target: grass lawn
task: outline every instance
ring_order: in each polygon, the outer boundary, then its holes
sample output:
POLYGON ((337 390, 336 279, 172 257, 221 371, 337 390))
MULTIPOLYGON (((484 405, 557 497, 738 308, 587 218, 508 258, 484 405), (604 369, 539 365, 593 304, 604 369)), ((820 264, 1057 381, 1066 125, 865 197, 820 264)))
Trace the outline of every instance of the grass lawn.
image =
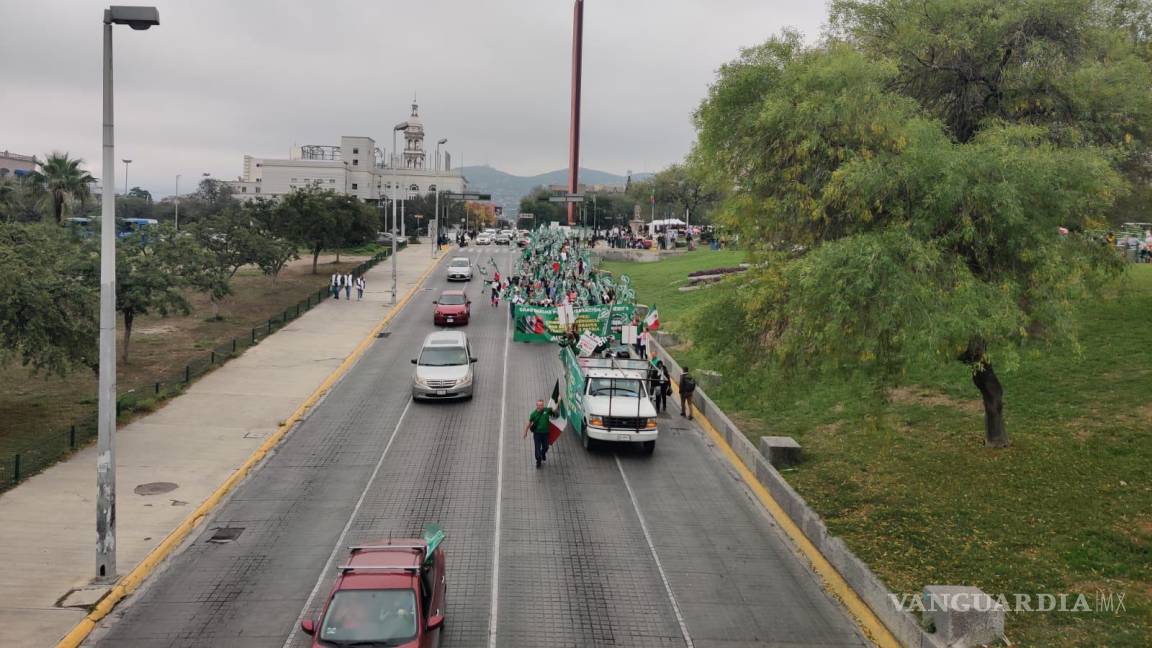
MULTIPOLYGON (((983 449, 982 406, 965 368, 957 363, 912 371, 904 385, 882 391, 858 380, 788 380, 740 358, 705 358, 688 343, 673 352, 691 366, 720 372, 724 378, 707 390, 754 440, 768 433, 794 436, 804 447, 808 461, 785 475, 847 543, 897 593, 917 593, 927 584, 972 584, 994 594, 1084 593, 1095 607, 1097 591, 1124 593, 1124 612, 1034 612, 1008 615, 1007 638, 1022 646, 1148 646, 1152 625, 1152 265, 1136 266, 1101 299, 1083 303, 1079 309, 1082 349, 1079 355, 1067 350, 1035 352, 1014 372, 1001 372, 1011 447, 1001 450, 983 449)), ((632 275, 641 301, 655 301, 668 328, 675 330, 687 311, 724 287, 674 294, 688 271, 719 266, 704 252, 654 264, 610 264, 613 270, 632 275)))
POLYGON ((706 247, 694 251, 670 257, 655 263, 604 262, 600 266, 615 273, 628 275, 636 288, 638 301, 656 307, 660 314, 663 330, 676 331, 678 316, 707 299, 708 289, 681 292, 678 288, 689 285, 687 274, 693 271, 735 266, 747 260, 744 251, 732 250, 712 251, 706 247))
MULTIPOLYGON (((260 326, 327 285, 332 272, 356 267, 364 258, 343 253, 340 264, 333 263, 334 255, 321 255, 317 275, 311 274, 311 255, 290 263, 274 283, 254 268, 243 268, 233 280, 233 294, 222 302, 219 309, 220 319, 212 319, 212 307, 205 295, 191 294, 192 313, 188 316, 162 318, 151 316, 137 318, 134 324, 128 363, 118 362, 118 392, 122 394, 130 389, 147 392, 156 381, 175 381, 189 362, 203 360, 212 349, 230 342, 232 338, 248 336, 252 328, 260 326)), ((33 374, 18 364, 0 368, 0 462, 0 481, 11 480, 11 453, 46 444, 51 444, 50 458, 54 456, 69 425, 91 415, 96 410, 96 377, 80 369, 64 378, 33 374)), ((30 458, 40 454, 29 454, 24 461, 24 471, 36 465, 30 458)), ((7 487, 9 483, 0 483, 0 490, 7 487)))

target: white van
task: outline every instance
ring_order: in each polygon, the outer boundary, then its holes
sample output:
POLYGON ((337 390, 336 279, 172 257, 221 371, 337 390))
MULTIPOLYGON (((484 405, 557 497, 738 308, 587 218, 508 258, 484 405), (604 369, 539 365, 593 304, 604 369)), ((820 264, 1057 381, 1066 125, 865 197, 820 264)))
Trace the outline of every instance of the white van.
POLYGON ((411 360, 416 367, 413 378, 412 393, 413 400, 426 399, 446 399, 459 398, 470 399, 474 391, 473 381, 474 375, 473 365, 477 360, 472 354, 469 341, 463 332, 455 331, 438 331, 428 335, 425 339, 418 357, 411 360))

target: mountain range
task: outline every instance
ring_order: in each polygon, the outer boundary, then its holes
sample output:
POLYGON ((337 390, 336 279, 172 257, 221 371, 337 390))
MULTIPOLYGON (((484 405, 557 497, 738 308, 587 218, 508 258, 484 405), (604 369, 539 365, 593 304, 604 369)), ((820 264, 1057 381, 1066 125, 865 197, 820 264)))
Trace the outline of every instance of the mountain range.
MULTIPOLYGON (((530 193, 535 187, 567 183, 568 169, 562 169, 531 176, 519 176, 507 173, 487 165, 482 166, 467 166, 463 168, 469 191, 492 194, 492 203, 503 205, 505 217, 514 216, 518 211, 520 199, 530 193)), ((627 180, 626 176, 582 167, 579 172, 580 184, 595 184, 624 185, 627 180)), ((632 180, 642 180, 650 177, 651 173, 633 173, 632 180)))

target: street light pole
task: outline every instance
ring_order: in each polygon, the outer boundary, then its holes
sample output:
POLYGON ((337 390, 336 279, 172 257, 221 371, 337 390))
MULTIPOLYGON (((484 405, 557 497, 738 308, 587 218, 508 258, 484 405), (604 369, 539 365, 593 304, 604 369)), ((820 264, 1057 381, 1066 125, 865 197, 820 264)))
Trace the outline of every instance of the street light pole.
POLYGON ((118 6, 106 9, 103 18, 103 40, 102 173, 104 180, 102 191, 100 245, 100 293, 99 330, 97 475, 97 520, 96 575, 98 580, 108 582, 116 577, 116 489, 114 432, 116 427, 116 286, 114 164, 114 133, 112 55, 112 24, 127 24, 135 30, 143 30, 159 24, 158 11, 153 7, 118 6))
POLYGON ((176 185, 175 208, 175 229, 178 230, 179 228, 179 181, 182 174, 176 174, 176 185))
MULTIPOLYGON (((392 283, 391 296, 393 305, 397 303, 397 261, 396 257, 397 251, 397 207, 396 203, 399 183, 394 162, 393 166, 392 201, 392 226, 390 232, 392 246, 392 283)), ((396 132, 403 130, 407 127, 407 122, 402 122, 393 127, 393 153, 395 161, 396 141, 396 132)))
POLYGON ((128 165, 133 161, 130 159, 122 159, 125 166, 124 191, 124 196, 127 197, 128 193, 128 165))

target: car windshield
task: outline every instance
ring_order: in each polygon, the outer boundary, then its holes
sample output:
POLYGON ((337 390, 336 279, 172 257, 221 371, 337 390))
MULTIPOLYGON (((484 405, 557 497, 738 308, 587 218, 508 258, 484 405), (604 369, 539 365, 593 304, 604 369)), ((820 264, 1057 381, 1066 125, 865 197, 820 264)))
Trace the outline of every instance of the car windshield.
POLYGON ((466 259, 455 259, 450 262, 450 267, 462 267, 466 268, 470 266, 470 261, 466 259))
POLYGON ((588 394, 592 396, 636 397, 645 395, 643 382, 636 379, 591 378, 589 382, 588 394))
POLYGON ((466 299, 463 295, 455 294, 442 294, 437 302, 442 305, 462 305, 466 303, 466 299))
POLYGON ((321 641, 339 645, 379 643, 385 645, 397 645, 413 639, 417 632, 417 613, 415 592, 410 589, 390 589, 386 590, 342 590, 335 593, 322 622, 319 635, 321 641))
POLYGON ((469 364, 469 357, 464 347, 444 346, 442 347, 426 347, 421 353, 418 364, 424 366, 456 366, 469 364))

